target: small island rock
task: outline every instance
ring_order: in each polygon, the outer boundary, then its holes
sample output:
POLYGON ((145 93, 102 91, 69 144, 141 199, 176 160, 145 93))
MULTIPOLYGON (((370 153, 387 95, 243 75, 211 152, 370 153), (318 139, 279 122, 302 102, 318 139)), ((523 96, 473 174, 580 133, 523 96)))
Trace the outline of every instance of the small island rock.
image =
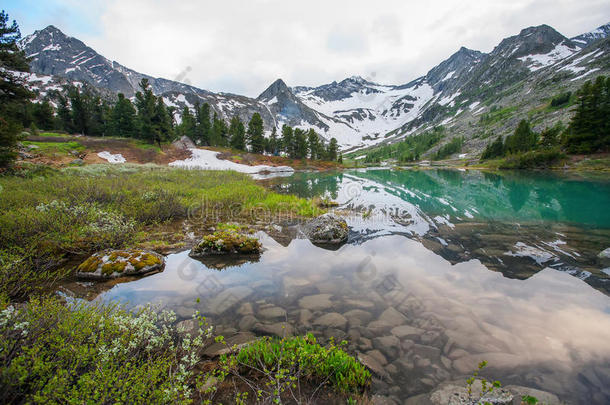
POLYGON ((304 233, 310 240, 313 244, 339 244, 344 243, 348 240, 349 229, 345 220, 337 215, 331 213, 327 213, 309 221, 302 228, 304 233))
POLYGON ((164 257, 154 252, 135 249, 137 250, 108 250, 96 253, 78 266, 76 273, 78 277, 87 278, 108 279, 126 276, 141 275, 162 270, 165 264, 164 257))

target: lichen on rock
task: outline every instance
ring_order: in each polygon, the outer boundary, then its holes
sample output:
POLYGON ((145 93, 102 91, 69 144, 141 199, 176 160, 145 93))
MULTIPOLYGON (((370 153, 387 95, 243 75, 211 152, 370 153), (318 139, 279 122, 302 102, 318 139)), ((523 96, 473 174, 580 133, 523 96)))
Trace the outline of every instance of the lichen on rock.
POLYGON ((237 229, 233 228, 229 228, 214 232, 214 233, 204 236, 198 244, 194 246, 189 254, 192 257, 200 257, 217 254, 257 254, 261 252, 262 246, 258 238, 242 233, 237 229))
POLYGON ((303 233, 310 239, 312 243, 319 244, 339 244, 344 243, 347 241, 349 233, 349 229, 345 220, 335 214, 327 213, 309 221, 302 227, 303 233))
POLYGON ((148 251, 134 249, 136 250, 108 250, 96 253, 90 257, 78 266, 76 276, 83 278, 88 278, 107 279, 125 276, 140 275, 162 270, 165 264, 164 257, 156 253, 148 251))

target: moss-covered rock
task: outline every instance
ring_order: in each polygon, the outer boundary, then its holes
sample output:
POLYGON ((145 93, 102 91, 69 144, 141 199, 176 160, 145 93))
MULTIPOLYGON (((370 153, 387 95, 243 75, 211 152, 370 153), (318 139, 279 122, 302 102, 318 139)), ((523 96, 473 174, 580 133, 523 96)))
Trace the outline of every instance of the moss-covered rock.
POLYGON ((204 236, 200 242, 194 247, 189 254, 192 257, 203 257, 208 255, 221 254, 257 254, 261 252, 262 246, 258 238, 242 233, 236 229, 230 228, 217 231, 209 235, 204 236))
POLYGON ((107 279, 125 276, 140 275, 162 270, 165 264, 164 257, 156 253, 143 250, 107 250, 93 255, 83 262, 77 269, 77 276, 84 278, 90 278, 107 279))

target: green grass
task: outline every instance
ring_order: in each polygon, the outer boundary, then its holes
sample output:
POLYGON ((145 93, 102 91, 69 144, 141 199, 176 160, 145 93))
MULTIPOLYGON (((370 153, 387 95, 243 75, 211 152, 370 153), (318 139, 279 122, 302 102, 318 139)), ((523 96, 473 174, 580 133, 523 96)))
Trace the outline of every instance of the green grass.
POLYGON ((520 107, 516 106, 512 106, 510 107, 498 108, 496 109, 492 108, 489 112, 482 115, 481 114, 480 123, 486 125, 491 125, 507 119, 511 117, 516 110, 520 107))
POLYGON ((80 151, 85 150, 85 147, 80 143, 75 141, 65 142, 39 142, 25 141, 22 143, 26 146, 32 145, 37 147, 31 150, 32 153, 38 153, 46 156, 67 155, 73 150, 80 151))
POLYGON ((315 338, 311 333, 303 337, 273 338, 265 337, 241 349, 235 357, 238 367, 261 370, 276 379, 278 374, 285 375, 298 375, 302 378, 323 381, 327 379, 332 387, 340 392, 347 393, 360 393, 370 384, 371 374, 365 367, 341 348, 346 342, 338 346, 331 340, 329 346, 324 347, 317 343, 315 338))
POLYGON ((62 137, 71 136, 71 135, 63 133, 51 132, 40 132, 36 134, 36 136, 49 137, 62 137))
POLYGON ((595 158, 585 159, 577 163, 574 167, 578 170, 606 170, 604 171, 610 170, 610 157, 604 157, 600 158, 595 158))
POLYGON ((313 202, 290 195, 276 194, 258 185, 248 175, 227 171, 205 171, 173 169, 152 165, 89 165, 82 167, 72 167, 59 170, 38 170, 36 166, 16 175, 0 177, 0 278, 0 290, 12 297, 25 295, 42 280, 33 276, 39 273, 43 281, 54 275, 59 277, 64 274, 54 273, 62 260, 84 256, 106 248, 121 248, 145 242, 147 235, 143 230, 160 223, 187 218, 192 222, 213 223, 225 220, 249 221, 283 219, 300 216, 313 216, 322 212, 313 202), (41 269, 40 273, 34 272, 35 267, 41 269))

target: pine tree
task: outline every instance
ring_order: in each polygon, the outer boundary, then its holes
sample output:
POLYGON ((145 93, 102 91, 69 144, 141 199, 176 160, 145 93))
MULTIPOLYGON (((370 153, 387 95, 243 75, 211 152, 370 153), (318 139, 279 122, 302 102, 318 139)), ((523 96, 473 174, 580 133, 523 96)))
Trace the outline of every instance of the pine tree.
POLYGON ((250 150, 254 153, 262 153, 264 150, 264 124, 262 118, 259 113, 254 113, 248 125, 247 133, 250 150))
POLYGON ((197 125, 196 117, 192 115, 189 108, 186 105, 183 109, 181 117, 182 122, 178 125, 177 130, 179 136, 187 136, 192 140, 196 139, 196 135, 197 125))
POLYGON ((110 114, 110 133, 114 136, 120 137, 135 138, 138 134, 138 129, 136 123, 136 111, 130 100, 126 98, 122 93, 118 93, 118 99, 110 114))
POLYGON ((308 153, 308 149, 307 136, 304 130, 297 128, 294 131, 294 138, 295 158, 300 159, 305 159, 308 153))
POLYGON ((141 91, 136 92, 137 121, 140 132, 139 137, 153 144, 158 136, 155 133, 155 127, 153 121, 156 114, 156 99, 149 84, 148 79, 143 78, 139 84, 141 91))
POLYGON ((505 148, 507 152, 512 153, 517 153, 526 151, 530 150, 536 146, 537 140, 537 134, 531 130, 530 123, 526 120, 521 120, 515 130, 514 134, 507 137, 505 143, 505 148))
POLYGON ((230 144, 231 147, 238 150, 246 150, 245 133, 245 126, 241 121, 238 116, 234 116, 231 121, 229 126, 230 144))
POLYGON ((341 152, 338 159, 338 163, 343 164, 343 156, 341 152))
POLYGON ((196 105, 196 118, 197 122, 196 131, 196 136, 194 141, 202 145, 210 145, 210 134, 211 130, 210 115, 211 111, 208 103, 204 103, 200 106, 196 105))
POLYGON ((488 144, 482 154, 481 159, 483 160, 490 159, 503 156, 505 151, 503 140, 500 135, 494 142, 488 144))
POLYGON ((287 125, 283 125, 282 130, 281 150, 289 157, 294 158, 294 144, 293 129, 287 125))
POLYGON ((90 116, 89 111, 87 111, 88 106, 84 99, 83 95, 78 87, 72 86, 67 93, 70 101, 72 121, 74 124, 74 130, 78 133, 84 135, 89 134, 90 122, 90 116))
POLYGON ((10 25, 8 15, 3 10, 0 14, 0 167, 9 166, 17 155, 16 149, 21 129, 22 116, 28 102, 34 95, 25 86, 25 81, 13 72, 29 72, 28 61, 23 51, 18 48, 17 42, 20 38, 20 33, 18 25, 14 19, 10 25))
POLYGON ((156 97, 156 102, 153 119, 153 130, 154 128, 153 137, 154 135, 153 142, 157 143, 160 148, 162 142, 171 140, 173 132, 172 119, 163 101, 162 97, 157 98, 156 97))
POLYGON ((54 110, 49 101, 45 100, 39 103, 31 103, 32 109, 32 113, 33 119, 37 127, 42 129, 49 130, 54 129, 55 124, 54 110))
POLYGON ((563 128, 562 122, 558 122, 556 125, 550 128, 545 128, 540 134, 540 145, 547 148, 553 147, 559 145, 559 137, 563 128))
POLYGON ((321 147, 319 137, 313 129, 310 129, 307 134, 308 147, 309 151, 309 157, 313 160, 322 158, 321 147))
POLYGON ((224 120, 218 117, 217 113, 215 112, 213 117, 212 126, 209 137, 209 144, 212 146, 227 146, 229 143, 228 134, 228 130, 224 120))
POLYGON ((58 97, 57 122, 58 129, 71 133, 74 131, 74 124, 72 120, 72 116, 68 98, 63 96, 64 95, 59 94, 58 97))
POLYGON ((599 151, 606 151, 610 150, 610 79, 603 76, 598 76, 595 82, 586 81, 577 94, 578 100, 576 109, 567 131, 565 138, 564 143, 568 152, 573 153, 591 153, 599 151))
POLYGON ((277 134, 277 130, 275 126, 274 126, 272 130, 272 132, 268 142, 269 148, 268 152, 275 156, 279 155, 280 145, 280 141, 277 134))
POLYGON ((327 153, 326 153, 328 161, 333 161, 337 160, 338 148, 338 144, 337 139, 333 137, 330 141, 327 149, 327 153))

